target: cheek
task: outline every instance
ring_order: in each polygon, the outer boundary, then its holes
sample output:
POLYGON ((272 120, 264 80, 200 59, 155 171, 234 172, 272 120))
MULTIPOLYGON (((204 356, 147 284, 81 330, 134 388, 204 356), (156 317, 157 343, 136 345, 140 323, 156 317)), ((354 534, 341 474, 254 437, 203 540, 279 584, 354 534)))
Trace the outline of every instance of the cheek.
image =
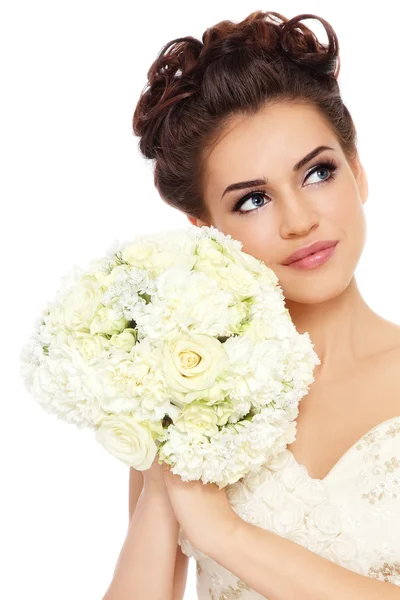
MULTIPOLYGON (((274 257, 278 256, 282 253, 281 242, 274 228, 267 224, 265 220, 259 219, 254 219, 251 217, 248 219, 254 221, 251 228, 238 228, 237 237, 243 244, 242 251, 253 256, 257 259, 263 261, 266 265, 271 267, 274 263, 274 257)), ((242 220, 246 220, 245 216, 242 220)), ((236 235, 232 234, 233 238, 236 235)))
POLYGON ((343 238, 349 243, 357 246, 362 245, 365 240, 366 230, 366 220, 363 205, 357 191, 352 189, 343 192, 339 197, 339 201, 334 202, 326 217, 331 223, 333 232, 337 231, 339 235, 342 234, 343 238))
POLYGON ((240 216, 235 216, 230 219, 225 219, 221 218, 214 221, 216 227, 225 234, 231 235, 233 239, 240 241, 242 244, 242 251, 253 256, 258 259, 264 261, 267 265, 266 257, 271 257, 272 264, 272 258, 281 252, 279 244, 279 237, 277 234, 277 226, 268 215, 264 216, 240 216))

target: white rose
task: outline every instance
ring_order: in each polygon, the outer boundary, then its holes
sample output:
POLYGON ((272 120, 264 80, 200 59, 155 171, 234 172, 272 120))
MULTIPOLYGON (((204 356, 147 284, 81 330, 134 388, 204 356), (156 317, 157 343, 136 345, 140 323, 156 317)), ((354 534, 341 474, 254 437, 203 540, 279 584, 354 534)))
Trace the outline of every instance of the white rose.
POLYGON ((112 335, 109 341, 110 345, 116 348, 121 349, 129 353, 132 347, 136 345, 137 337, 137 330, 132 328, 128 327, 120 333, 112 335))
POLYGON ((109 346, 109 340, 101 335, 94 335, 78 331, 72 333, 69 337, 68 343, 72 347, 78 349, 81 354, 88 363, 92 358, 100 356, 109 346))
POLYGON ((102 292, 99 285, 91 276, 83 278, 65 297, 62 304, 63 318, 66 326, 71 330, 75 330, 88 329, 99 307, 102 292))
POLYGON ((216 425, 222 426, 226 424, 231 416, 236 413, 236 409, 231 402, 227 400, 219 403, 220 404, 213 404, 213 410, 217 418, 216 425))
POLYGON ((307 525, 310 530, 316 533, 317 536, 320 541, 332 539, 340 533, 340 520, 337 507, 328 504, 324 504, 316 507, 307 517, 307 525))
POLYGON ((120 333, 128 325, 129 321, 124 318, 117 318, 115 313, 113 309, 109 307, 101 307, 96 315, 90 325, 90 333, 93 334, 99 333, 111 335, 120 333))
POLYGON ((209 406, 200 401, 196 401, 189 404, 184 407, 179 418, 173 423, 180 431, 190 433, 194 431, 198 431, 206 436, 212 436, 217 434, 219 430, 217 425, 218 417, 212 407, 209 406))
MULTIPOLYGON (((176 264, 182 265, 183 257, 179 248, 170 247, 166 250, 164 247, 158 247, 154 242, 143 239, 132 243, 125 247, 121 252, 123 260, 132 266, 145 269, 154 278, 176 264)), ((192 258, 188 256, 188 267, 191 268, 192 258)))
POLYGON ((223 345, 217 339, 202 335, 187 336, 182 334, 174 339, 166 341, 163 351, 165 379, 172 393, 178 392, 178 400, 182 402, 182 394, 185 394, 184 401, 188 403, 198 399, 207 398, 208 392, 215 382, 217 376, 228 367, 228 359, 223 345))
POLYGON ((181 256, 188 257, 194 257, 199 237, 201 237, 201 233, 197 227, 194 227, 188 230, 186 228, 174 231, 172 235, 169 231, 163 232, 158 232, 154 234, 157 244, 160 249, 165 251, 176 250, 180 252, 181 256))
POLYGON ((231 252, 231 258, 236 262, 244 266, 249 270, 259 277, 262 276, 270 275, 271 281, 276 282, 278 281, 278 279, 274 272, 262 261, 251 255, 242 250, 233 249, 231 252))
POLYGON ((104 448, 114 456, 126 464, 140 471, 145 470, 150 468, 156 455, 157 449, 151 430, 146 424, 136 421, 132 416, 128 415, 111 416, 111 415, 101 420, 95 435, 96 440, 102 444, 104 448))
POLYGON ((182 257, 181 251, 177 248, 170 248, 167 253, 163 248, 160 248, 158 252, 153 254, 146 265, 146 269, 150 271, 152 277, 156 277, 164 273, 168 269, 178 264, 183 268, 190 270, 193 264, 193 257, 191 256, 182 257))
POLYGON ((201 239, 209 237, 213 239, 223 247, 225 252, 231 254, 240 250, 244 246, 239 240, 235 240, 230 234, 225 234, 216 228, 212 226, 208 227, 204 226, 198 229, 201 239))
POLYGON ((287 497, 281 507, 273 513, 272 518, 273 525, 275 530, 278 534, 286 537, 289 533, 303 526, 304 522, 304 512, 302 504, 291 497, 287 497))
POLYGON ((123 260, 130 265, 139 267, 146 266, 147 262, 153 254, 157 251, 154 243, 147 241, 143 240, 138 242, 134 242, 129 244, 121 250, 121 256, 123 260))
POLYGON ((260 287, 257 279, 253 274, 245 268, 231 261, 228 268, 218 270, 218 274, 220 277, 220 284, 223 288, 228 290, 233 293, 236 299, 240 300, 254 296, 260 293, 260 287))
MULTIPOLYGON (((229 401, 224 401, 225 396, 225 392, 219 384, 215 384, 209 389, 208 394, 207 403, 214 406, 214 408, 221 421, 226 413, 229 409, 229 401), (219 403, 224 405, 219 412, 217 404, 219 403)), ((224 423, 218 422, 219 426, 224 423)))
POLYGON ((228 258, 223 254, 221 246, 218 242, 210 238, 203 238, 198 241, 196 252, 196 256, 195 271, 201 271, 210 275, 215 278, 216 271, 228 265, 228 258))

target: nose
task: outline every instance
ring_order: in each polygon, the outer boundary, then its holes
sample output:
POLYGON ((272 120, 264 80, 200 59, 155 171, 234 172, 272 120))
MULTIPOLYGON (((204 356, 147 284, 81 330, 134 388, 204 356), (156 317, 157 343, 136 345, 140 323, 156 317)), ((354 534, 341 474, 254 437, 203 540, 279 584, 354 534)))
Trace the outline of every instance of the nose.
POLYGON ((280 205, 280 234, 282 238, 290 238, 294 237, 305 236, 314 229, 319 226, 319 217, 310 199, 305 198, 304 195, 293 193, 287 193, 282 201, 280 205))

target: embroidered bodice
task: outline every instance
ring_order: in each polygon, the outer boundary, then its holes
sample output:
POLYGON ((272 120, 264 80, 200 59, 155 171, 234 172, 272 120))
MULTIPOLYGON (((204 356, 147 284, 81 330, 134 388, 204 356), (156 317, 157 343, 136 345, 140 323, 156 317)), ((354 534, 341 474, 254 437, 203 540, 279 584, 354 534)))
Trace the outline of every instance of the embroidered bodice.
MULTIPOLYGON (((342 456, 323 480, 309 477, 306 467, 296 461, 292 453, 287 449, 256 474, 250 473, 226 488, 228 500, 233 509, 242 519, 257 526, 274 532, 293 541, 330 560, 359 574, 400 585, 400 416, 381 422, 361 438, 342 456)), ((179 543, 184 553, 196 560, 196 586, 199 600, 260 600, 265 598, 216 562, 192 546, 180 527, 179 543)))

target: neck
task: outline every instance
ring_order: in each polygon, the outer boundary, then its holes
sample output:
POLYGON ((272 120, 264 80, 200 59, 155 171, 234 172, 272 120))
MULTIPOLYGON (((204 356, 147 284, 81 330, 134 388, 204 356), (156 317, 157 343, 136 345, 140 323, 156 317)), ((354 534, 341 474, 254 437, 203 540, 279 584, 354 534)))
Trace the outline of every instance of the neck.
POLYGON ((354 275, 349 285, 343 293, 336 297, 324 302, 316 304, 300 304, 286 299, 286 306, 289 310, 291 318, 299 333, 309 332, 312 343, 321 363, 314 372, 321 376, 331 376, 348 367, 355 364, 372 353, 383 343, 382 334, 377 334, 383 319, 373 312, 361 296, 354 275))

